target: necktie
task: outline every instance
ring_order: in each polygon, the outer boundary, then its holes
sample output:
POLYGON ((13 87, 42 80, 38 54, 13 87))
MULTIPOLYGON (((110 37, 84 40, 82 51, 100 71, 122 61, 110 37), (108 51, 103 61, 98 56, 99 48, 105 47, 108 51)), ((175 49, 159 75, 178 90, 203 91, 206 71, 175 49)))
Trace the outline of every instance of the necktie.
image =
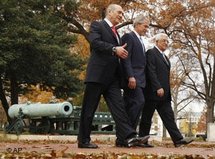
POLYGON ((115 27, 116 26, 112 26, 111 28, 117 40, 118 44, 120 43, 119 37, 118 36, 117 31, 115 27))
POLYGON ((168 61, 164 53, 162 53, 164 59, 167 65, 169 65, 168 61))
POLYGON ((112 26, 111 28, 115 36, 117 37, 117 32, 115 26, 112 26))
POLYGON ((141 37, 139 38, 142 45, 144 55, 145 53, 145 48, 142 38, 141 37))

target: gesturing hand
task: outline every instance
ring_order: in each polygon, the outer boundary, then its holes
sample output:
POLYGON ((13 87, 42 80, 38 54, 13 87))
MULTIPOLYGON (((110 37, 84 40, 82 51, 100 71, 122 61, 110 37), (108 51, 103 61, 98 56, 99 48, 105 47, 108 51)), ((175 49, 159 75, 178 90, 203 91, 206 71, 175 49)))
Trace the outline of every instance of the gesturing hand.
POLYGON ((116 49, 116 55, 121 58, 123 59, 127 58, 128 54, 127 50, 124 48, 128 45, 127 44, 126 42, 125 44, 121 46, 117 46, 116 49))

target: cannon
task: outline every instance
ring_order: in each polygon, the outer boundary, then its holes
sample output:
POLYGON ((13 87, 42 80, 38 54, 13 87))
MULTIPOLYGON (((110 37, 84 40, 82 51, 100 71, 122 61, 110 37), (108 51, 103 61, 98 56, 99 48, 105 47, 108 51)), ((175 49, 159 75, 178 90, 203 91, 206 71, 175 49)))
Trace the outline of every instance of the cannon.
POLYGON ((20 110, 23 114, 24 115, 30 117, 36 117, 41 116, 39 117, 54 116, 69 116, 72 112, 73 108, 71 104, 68 102, 65 102, 61 103, 57 103, 43 104, 39 103, 33 104, 28 103, 26 104, 15 104, 10 107, 8 111, 8 115, 13 119, 13 118, 17 118, 20 114, 20 110))
POLYGON ((29 130, 29 132, 34 133, 49 133, 50 131, 55 132, 52 130, 61 129, 62 129, 62 124, 64 124, 69 121, 69 116, 72 114, 73 110, 73 106, 68 102, 64 102, 60 103, 52 103, 44 104, 38 103, 30 104, 32 103, 20 104, 15 104, 10 107, 8 111, 8 115, 13 119, 13 122, 6 126, 6 133, 15 132, 16 134, 20 134, 22 133, 24 128, 30 129, 29 130))
MULTIPOLYGON (((68 102, 64 102, 60 103, 49 103, 45 104, 37 103, 15 104, 10 107, 8 111, 8 114, 13 121, 5 127, 5 133, 14 133, 18 135, 24 132, 35 134, 52 134, 73 135, 77 135, 78 133, 80 123, 81 107, 72 105, 68 102)), ((92 129, 92 133, 107 134, 115 134, 115 123, 110 112, 96 112, 93 121, 92 129)))

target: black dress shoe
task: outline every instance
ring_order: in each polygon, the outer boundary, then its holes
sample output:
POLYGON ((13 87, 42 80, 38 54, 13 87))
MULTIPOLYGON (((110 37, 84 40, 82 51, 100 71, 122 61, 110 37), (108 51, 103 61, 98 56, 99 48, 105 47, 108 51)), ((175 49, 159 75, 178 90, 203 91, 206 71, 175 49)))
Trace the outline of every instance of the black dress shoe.
POLYGON ((78 143, 78 148, 88 148, 95 149, 99 147, 96 145, 96 144, 88 142, 84 142, 86 143, 78 143))
POLYGON ((135 137, 130 138, 126 140, 126 143, 128 147, 132 147, 137 146, 137 145, 140 141, 140 138, 135 136, 135 137))
POLYGON ((147 135, 143 137, 137 137, 138 139, 139 144, 144 144, 148 142, 148 140, 150 137, 151 136, 147 135))
POLYGON ((194 141, 192 140, 194 139, 188 138, 184 138, 180 140, 175 142, 174 145, 176 147, 180 147, 182 145, 186 145, 194 141))
POLYGON ((149 135, 142 137, 135 136, 126 140, 128 141, 125 143, 127 143, 127 147, 133 147, 137 146, 142 143, 146 143, 148 140, 150 136, 149 135))
POLYGON ((152 145, 147 143, 141 143, 136 146, 146 148, 151 148, 155 146, 152 145))
POLYGON ((126 140, 122 140, 116 139, 115 146, 118 147, 129 147, 127 148, 132 147, 133 147, 137 145, 138 143, 138 139, 135 135, 134 137, 129 138, 126 140))

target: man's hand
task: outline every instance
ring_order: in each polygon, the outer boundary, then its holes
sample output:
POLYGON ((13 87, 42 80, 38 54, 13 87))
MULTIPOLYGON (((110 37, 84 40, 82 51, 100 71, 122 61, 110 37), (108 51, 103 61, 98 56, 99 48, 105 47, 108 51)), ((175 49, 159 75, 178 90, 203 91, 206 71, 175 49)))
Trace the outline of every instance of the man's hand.
POLYGON ((123 46, 117 46, 116 49, 116 55, 121 58, 123 59, 127 58, 128 54, 127 50, 124 48, 128 45, 127 44, 126 42, 123 46))
POLYGON ((128 83, 128 87, 131 89, 135 89, 136 87, 136 79, 133 77, 129 77, 128 83))
POLYGON ((157 94, 159 97, 163 97, 164 95, 164 90, 165 89, 161 88, 157 90, 157 94))

